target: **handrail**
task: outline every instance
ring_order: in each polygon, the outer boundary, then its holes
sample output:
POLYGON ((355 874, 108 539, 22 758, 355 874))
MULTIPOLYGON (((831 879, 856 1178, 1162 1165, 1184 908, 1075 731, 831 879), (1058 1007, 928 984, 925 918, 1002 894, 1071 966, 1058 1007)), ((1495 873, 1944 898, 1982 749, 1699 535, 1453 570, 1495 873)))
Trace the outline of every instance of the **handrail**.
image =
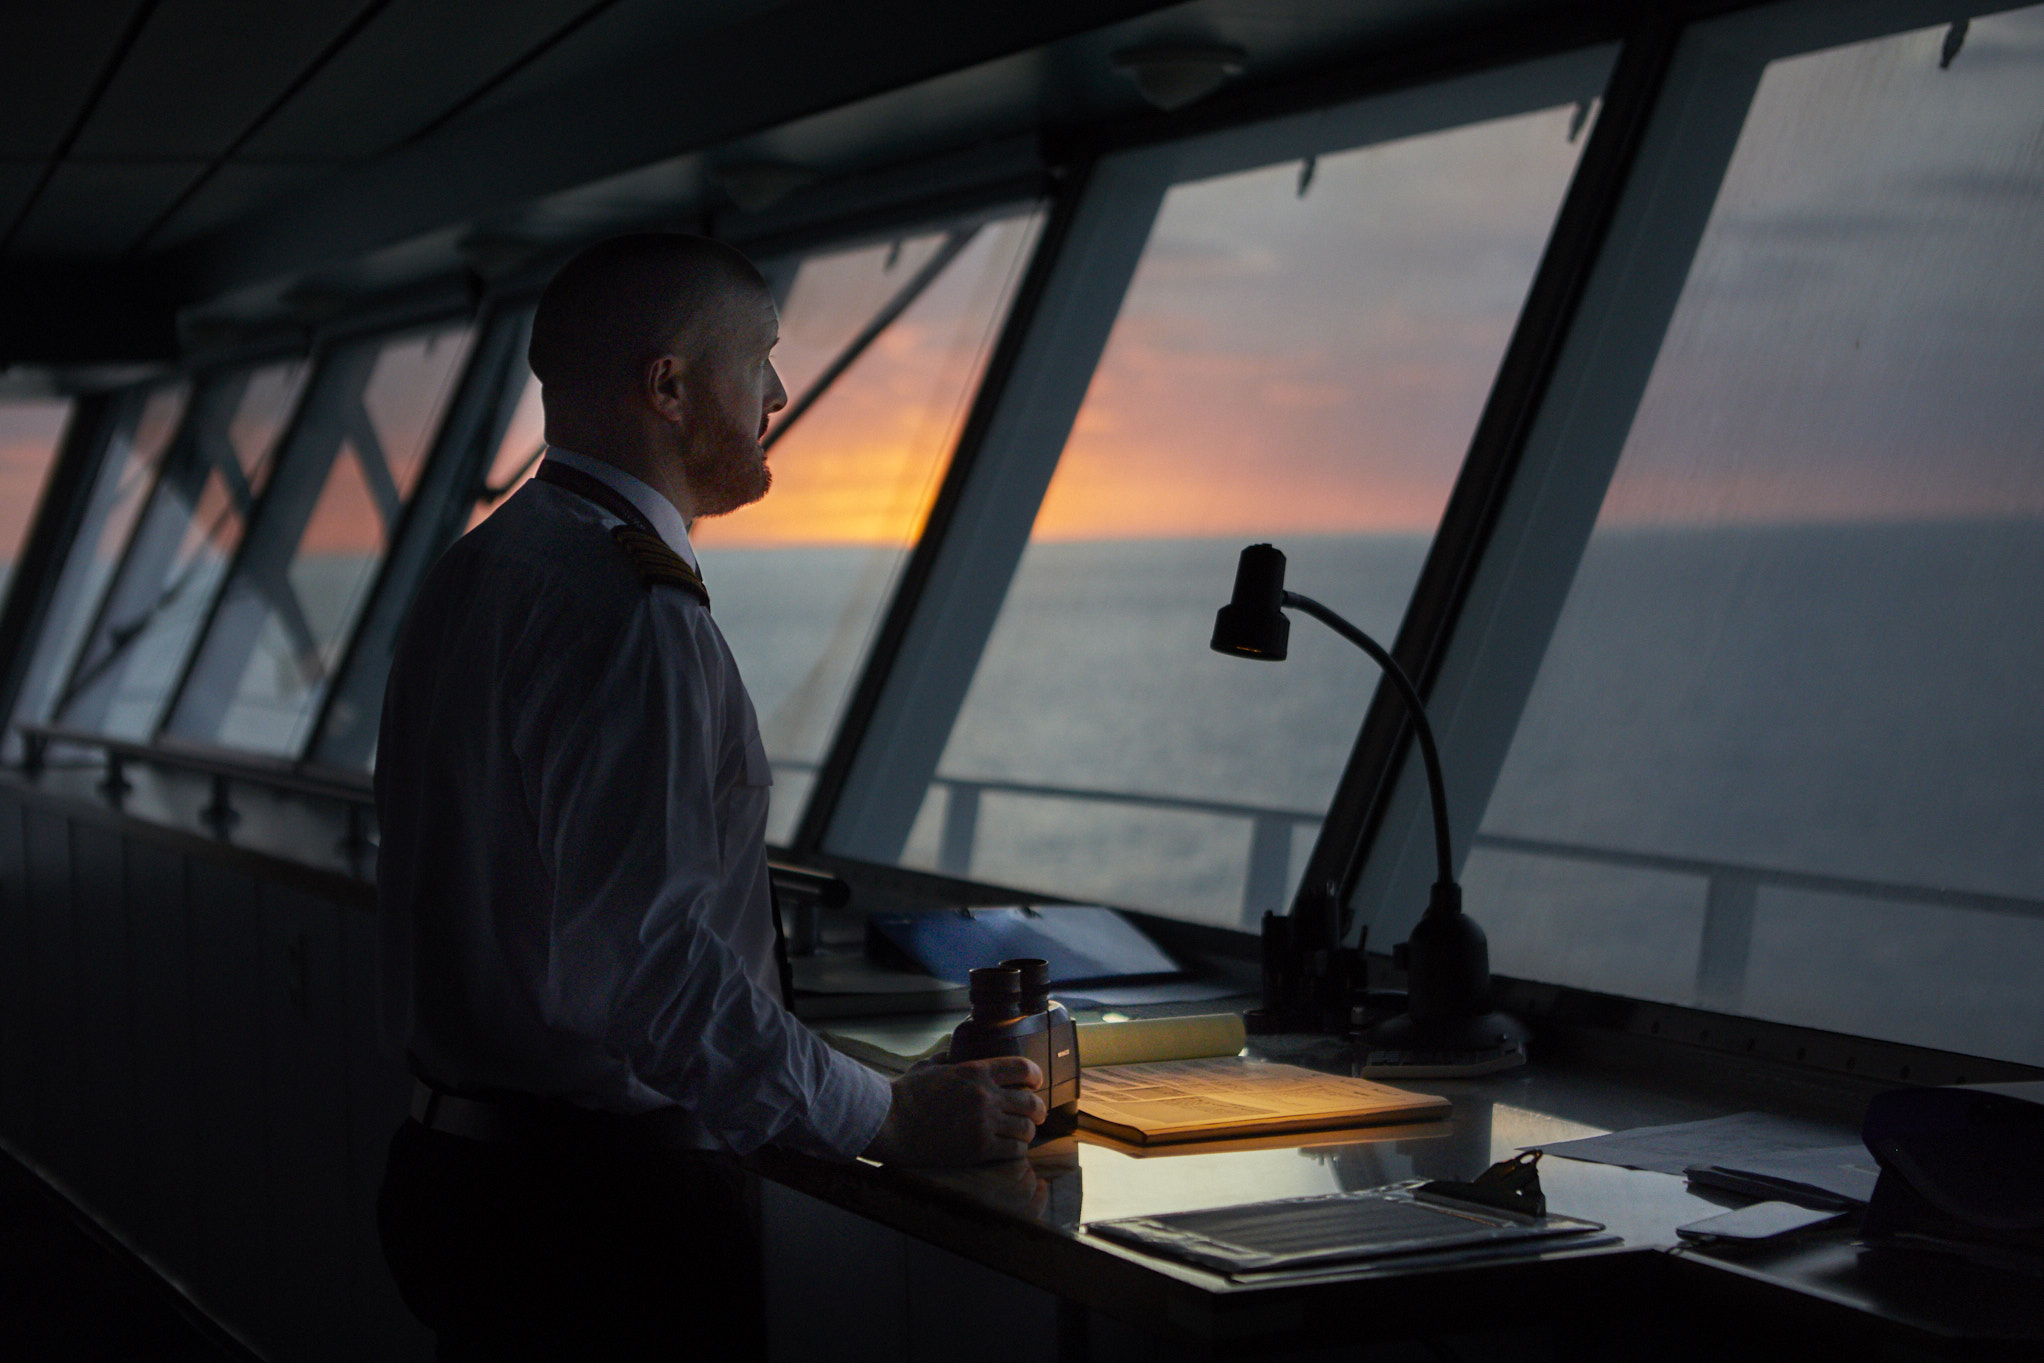
MULTIPOLYGON (((1540 857, 1693 876, 1716 885, 1781 888, 1893 902, 1916 903, 2017 917, 2044 918, 2044 899, 1819 873, 1480 831, 1470 838, 1473 846, 1540 857)), ((243 782, 272 790, 329 799, 365 811, 374 807, 373 782, 368 773, 278 758, 267 758, 177 739, 146 743, 24 721, 14 726, 26 745, 24 768, 31 776, 40 770, 49 746, 60 744, 97 748, 117 763, 130 761, 192 772, 222 782, 243 782)), ((944 839, 948 873, 962 873, 969 861, 979 795, 989 793, 1215 815, 1250 820, 1260 828, 1317 822, 1322 812, 1228 801, 1009 780, 937 775, 931 784, 944 787, 956 806, 947 813, 944 839)), ((774 767, 787 772, 814 772, 816 763, 774 758, 774 767)), ((1263 849, 1263 856, 1283 856, 1274 849, 1263 849)))
MULTIPOLYGON (((1511 835, 1476 832, 1470 845, 1550 858, 1658 871, 1707 879, 1731 879, 1750 884, 1897 902, 1921 903, 2011 916, 2044 918, 2044 899, 1851 877, 1511 835)), ((1322 812, 1231 802, 996 779, 938 775, 931 782, 952 792, 988 792, 1296 822, 1319 821, 1322 812)), ((791 772, 815 771, 814 763, 775 758, 774 767, 791 772)))
POLYGON ((1540 856, 1711 878, 1734 878, 1759 885, 1896 902, 1923 903, 2013 916, 2044 917, 2044 901, 1995 893, 1951 889, 1692 858, 1498 834, 1477 833, 1472 841, 1477 845, 1540 856))
POLYGON ((1323 817, 1323 811, 1291 809, 1195 798, 987 779, 938 776, 931 783, 953 789, 965 787, 984 792, 1067 799, 1187 812, 1216 814, 1247 818, 1276 818, 1313 823, 1323 817))
MULTIPOLYGON (((129 761, 194 773, 213 781, 213 801, 199 816, 219 838, 226 839, 240 818, 230 802, 230 785, 238 781, 272 791, 330 799, 347 807, 347 830, 339 845, 358 874, 367 874, 366 855, 374 845, 369 829, 375 808, 373 778, 367 773, 319 764, 264 757, 173 738, 146 743, 50 725, 22 722, 15 725, 25 744, 24 772, 33 777, 40 773, 52 743, 98 748, 107 755, 108 773, 100 789, 118 809, 128 786, 120 766, 129 761)), ((841 907, 851 897, 848 885, 832 873, 770 860, 769 873, 776 891, 796 905, 841 907)))
POLYGON ((113 758, 268 787, 273 790, 330 799, 353 805, 374 805, 372 778, 366 773, 322 765, 260 756, 172 738, 147 743, 54 726, 23 722, 15 725, 25 744, 24 768, 33 776, 41 769, 49 747, 58 744, 98 748, 113 758))

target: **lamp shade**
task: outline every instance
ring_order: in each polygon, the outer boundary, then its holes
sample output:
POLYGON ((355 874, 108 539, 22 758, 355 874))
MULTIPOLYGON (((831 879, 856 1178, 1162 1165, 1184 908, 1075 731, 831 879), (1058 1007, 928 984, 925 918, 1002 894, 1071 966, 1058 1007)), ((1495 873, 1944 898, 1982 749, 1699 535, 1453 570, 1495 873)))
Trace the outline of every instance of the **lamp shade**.
POLYGON ((1210 647, 1217 652, 1243 658, 1280 661, 1286 658, 1290 622, 1283 612, 1285 555, 1269 544, 1247 546, 1241 553, 1231 602, 1218 610, 1210 647))

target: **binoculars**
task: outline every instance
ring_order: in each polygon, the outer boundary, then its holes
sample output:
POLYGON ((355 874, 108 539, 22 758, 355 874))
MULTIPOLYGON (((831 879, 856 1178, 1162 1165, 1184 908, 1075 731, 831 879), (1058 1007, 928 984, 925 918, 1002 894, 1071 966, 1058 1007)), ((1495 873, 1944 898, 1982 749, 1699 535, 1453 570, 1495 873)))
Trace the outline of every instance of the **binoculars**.
POLYGON ((1079 1104, 1079 1059, 1076 1026, 1066 1007, 1049 998, 1049 965, 1043 959, 1019 958, 968 973, 972 1015, 953 1031, 948 1058, 952 1062, 1017 1054, 1033 1060, 1042 1072, 1048 1115, 1038 1130, 1036 1142, 1068 1134, 1076 1128, 1079 1104))

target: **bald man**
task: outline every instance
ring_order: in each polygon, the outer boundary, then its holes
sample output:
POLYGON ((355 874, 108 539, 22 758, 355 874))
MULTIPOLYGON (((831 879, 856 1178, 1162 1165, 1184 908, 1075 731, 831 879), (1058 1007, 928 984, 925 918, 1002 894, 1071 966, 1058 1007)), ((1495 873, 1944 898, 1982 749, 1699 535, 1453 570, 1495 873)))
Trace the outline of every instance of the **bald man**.
POLYGON ((779 325, 770 290, 742 255, 706 239, 659 233, 614 239, 582 251, 548 285, 535 315, 528 359, 542 386, 549 451, 534 479, 442 558, 419 591, 392 663, 379 744, 381 968, 386 1029, 419 1079, 412 1119, 394 1137, 379 1211, 387 1257, 410 1306, 439 1335, 441 1358, 605 1357, 748 1356, 758 1349, 756 1253, 730 1159, 770 1142, 830 1157, 947 1165, 1020 1157, 1044 1112, 1036 1067, 1016 1057, 922 1070, 891 1083, 824 1045, 783 1006, 763 840, 771 775, 754 716, 689 545, 688 524, 757 501, 771 481, 760 439, 787 397, 770 360, 779 325))

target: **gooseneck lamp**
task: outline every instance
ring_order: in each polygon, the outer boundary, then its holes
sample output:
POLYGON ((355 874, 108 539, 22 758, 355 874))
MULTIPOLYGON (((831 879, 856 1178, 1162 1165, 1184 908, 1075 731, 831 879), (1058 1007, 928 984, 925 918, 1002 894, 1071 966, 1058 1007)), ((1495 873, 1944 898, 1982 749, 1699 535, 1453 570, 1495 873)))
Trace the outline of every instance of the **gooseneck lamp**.
MULTIPOLYGON (((1284 588, 1285 555, 1268 543, 1243 549, 1231 601, 1218 612, 1210 647, 1221 654, 1277 662, 1287 657, 1289 629, 1285 608, 1313 616, 1366 653, 1394 685, 1411 713, 1428 781, 1438 869, 1425 914, 1395 956, 1408 975, 1407 1011, 1376 1024, 1366 1035, 1374 1064, 1440 1071, 1497 1069, 1523 1058, 1523 1032, 1512 1019, 1491 1011, 1487 943, 1481 928, 1463 912, 1461 888, 1455 879, 1444 784, 1434 733, 1418 691, 1393 657, 1370 637, 1321 603, 1284 588)), ((1359 972, 1341 962, 1338 886, 1305 889, 1291 923, 1265 915, 1265 1006, 1261 1021, 1267 1029, 1318 1030, 1337 1019, 1345 1028, 1359 972)))

